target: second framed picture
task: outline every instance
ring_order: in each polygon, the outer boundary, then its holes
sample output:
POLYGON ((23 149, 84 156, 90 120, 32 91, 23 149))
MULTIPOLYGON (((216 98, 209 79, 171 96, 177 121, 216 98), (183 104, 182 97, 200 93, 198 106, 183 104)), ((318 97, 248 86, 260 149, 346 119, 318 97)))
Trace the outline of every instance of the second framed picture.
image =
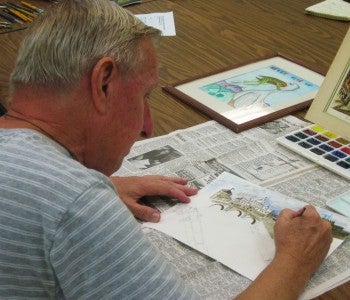
POLYGON ((236 132, 242 131, 295 112, 308 107, 318 91, 324 78, 321 72, 306 66, 281 54, 277 54, 259 60, 252 61, 217 72, 190 79, 171 85, 164 86, 163 89, 186 103, 196 108, 208 116, 236 132))

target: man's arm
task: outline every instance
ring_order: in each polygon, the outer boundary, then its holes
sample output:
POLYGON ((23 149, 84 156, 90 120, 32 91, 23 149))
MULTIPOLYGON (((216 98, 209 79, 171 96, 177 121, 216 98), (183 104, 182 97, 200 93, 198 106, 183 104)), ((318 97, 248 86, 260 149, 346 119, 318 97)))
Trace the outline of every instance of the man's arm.
POLYGON ((327 254, 332 240, 331 225, 328 221, 322 220, 314 207, 308 205, 302 216, 298 216, 297 212, 287 209, 283 210, 276 221, 275 228, 275 235, 276 253, 274 259, 269 265, 246 290, 239 295, 236 299, 297 299, 304 289, 307 282, 312 274, 319 266, 327 254))
POLYGON ((171 177, 156 175, 148 175, 144 176, 116 177, 114 176, 110 178, 116 189, 120 197, 134 215, 136 217, 144 221, 155 222, 159 222, 160 218, 160 212, 153 208, 140 204, 139 201, 143 196, 167 196, 176 199, 181 202, 186 203, 190 202, 189 196, 195 195, 198 191, 198 189, 187 186, 188 180, 180 177, 171 177))

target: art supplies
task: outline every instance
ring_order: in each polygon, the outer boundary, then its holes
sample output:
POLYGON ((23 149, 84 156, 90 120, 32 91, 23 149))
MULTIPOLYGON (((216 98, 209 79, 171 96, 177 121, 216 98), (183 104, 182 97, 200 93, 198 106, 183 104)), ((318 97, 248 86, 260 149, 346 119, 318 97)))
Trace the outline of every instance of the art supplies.
POLYGON ((309 159, 334 172, 350 180, 350 141, 326 129, 314 124, 286 135, 278 139, 279 143, 309 159))
POLYGON ((349 29, 339 50, 327 74, 325 79, 310 108, 307 113, 306 118, 315 124, 291 133, 277 139, 279 143, 334 172, 350 180, 350 29, 349 29))
POLYGON ((28 23, 30 23, 40 14, 44 13, 44 10, 40 8, 29 2, 24 1, 18 2, 12 2, 8 1, 10 2, 5 2, 0 5, 0 33, 4 33, 26 28, 28 23))

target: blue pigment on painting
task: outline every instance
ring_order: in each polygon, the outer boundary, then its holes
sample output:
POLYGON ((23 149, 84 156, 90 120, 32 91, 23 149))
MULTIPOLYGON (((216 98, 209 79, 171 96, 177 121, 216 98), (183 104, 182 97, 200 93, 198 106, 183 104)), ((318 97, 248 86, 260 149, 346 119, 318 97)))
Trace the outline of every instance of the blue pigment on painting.
POLYGON ((274 65, 266 67, 249 72, 203 86, 199 88, 208 94, 218 101, 223 102, 235 108, 246 107, 251 105, 268 106, 274 107, 287 105, 289 101, 319 89, 319 86, 300 77, 286 71, 274 65))

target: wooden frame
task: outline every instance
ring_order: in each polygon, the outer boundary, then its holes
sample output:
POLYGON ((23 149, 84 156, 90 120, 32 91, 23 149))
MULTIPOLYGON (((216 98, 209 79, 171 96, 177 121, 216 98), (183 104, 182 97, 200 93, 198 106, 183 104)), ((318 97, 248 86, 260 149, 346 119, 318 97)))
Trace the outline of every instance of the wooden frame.
POLYGON ((312 100, 315 96, 324 78, 322 71, 313 69, 282 54, 274 54, 258 60, 254 60, 219 71, 193 78, 163 87, 164 90, 222 124, 236 132, 240 132, 292 113, 310 106, 312 100))
POLYGON ((318 94, 307 113, 306 118, 311 121, 339 135, 350 139, 350 29, 349 29, 337 53, 327 74, 318 94))

